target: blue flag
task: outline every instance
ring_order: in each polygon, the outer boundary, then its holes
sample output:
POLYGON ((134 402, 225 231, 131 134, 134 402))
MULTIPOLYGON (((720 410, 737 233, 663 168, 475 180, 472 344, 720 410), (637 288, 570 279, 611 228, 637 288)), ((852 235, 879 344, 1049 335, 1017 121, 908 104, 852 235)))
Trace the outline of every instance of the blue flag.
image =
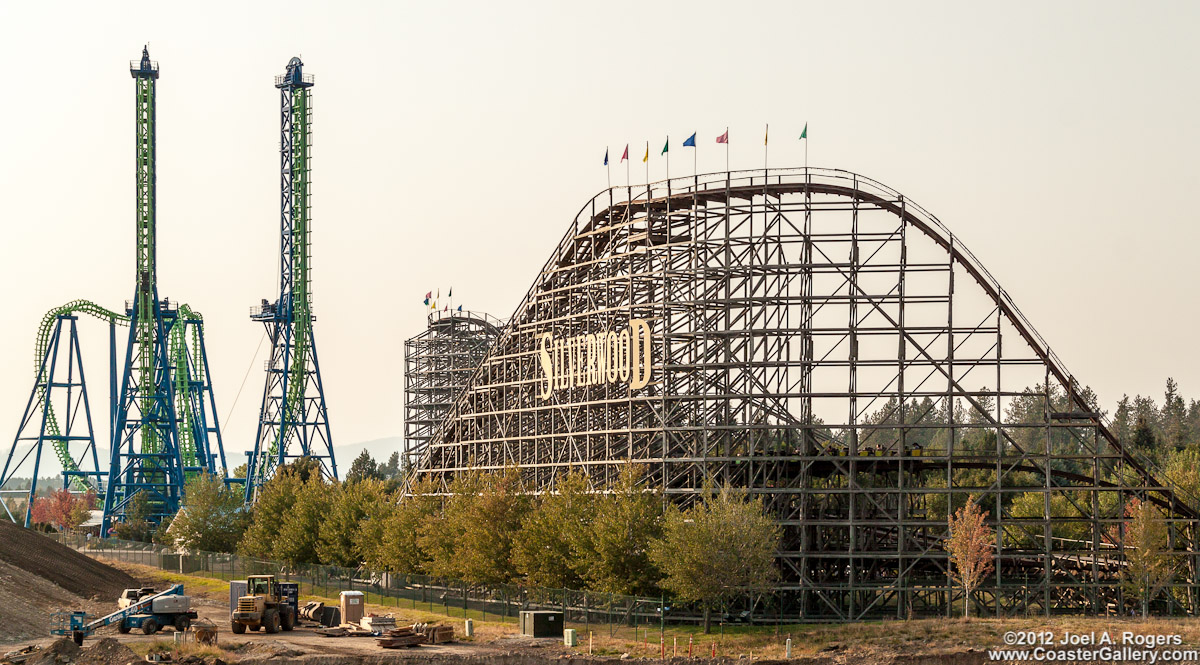
POLYGON ((604 158, 604 163, 603 165, 607 166, 609 163, 609 154, 607 148, 606 151, 604 158))
POLYGON ((682 145, 685 147, 696 147, 695 141, 696 133, 693 133, 689 138, 684 141, 682 145))
POLYGON ((459 305, 457 309, 458 312, 462 312, 462 305, 459 305))

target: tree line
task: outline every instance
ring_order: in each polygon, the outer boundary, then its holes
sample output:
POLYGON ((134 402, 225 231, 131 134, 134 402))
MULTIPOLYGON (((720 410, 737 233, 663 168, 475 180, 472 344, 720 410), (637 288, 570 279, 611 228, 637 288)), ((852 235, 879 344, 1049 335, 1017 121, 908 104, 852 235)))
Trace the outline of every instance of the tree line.
POLYGON ((190 550, 234 552, 296 564, 318 564, 457 579, 472 586, 525 585, 631 595, 667 593, 680 601, 701 604, 706 618, 722 604, 766 590, 778 577, 775 558, 781 532, 761 502, 731 488, 711 488, 689 507, 677 507, 644 483, 645 468, 629 462, 610 486, 593 487, 585 473, 576 469, 560 476, 552 492, 533 496, 516 469, 460 475, 444 492, 425 480, 405 496, 395 478, 367 471, 378 468, 367 457, 340 482, 325 478, 315 460, 302 458, 280 468, 262 488, 252 509, 243 505, 241 491, 210 475, 190 480, 183 507, 170 523, 160 526, 154 540, 190 550))

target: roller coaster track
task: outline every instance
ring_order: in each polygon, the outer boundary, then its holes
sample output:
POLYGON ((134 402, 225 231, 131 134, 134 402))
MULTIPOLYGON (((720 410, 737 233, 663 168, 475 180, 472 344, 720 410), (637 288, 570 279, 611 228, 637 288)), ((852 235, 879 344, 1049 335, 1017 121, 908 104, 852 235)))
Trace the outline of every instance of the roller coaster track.
MULTIPOLYGON (((194 432, 200 420, 198 400, 193 400, 193 386, 203 384, 204 362, 195 362, 197 375, 193 377, 188 356, 199 360, 201 356, 200 329, 198 325, 191 326, 190 340, 183 321, 198 321, 202 326, 202 315, 185 304, 180 304, 177 318, 169 333, 169 352, 174 368, 174 381, 176 408, 180 420, 179 435, 180 450, 185 466, 199 466, 194 432)), ((85 315, 114 325, 129 326, 130 317, 110 310, 90 301, 79 299, 49 310, 40 322, 34 347, 34 368, 36 387, 34 402, 45 409, 44 417, 46 438, 52 441, 55 453, 64 471, 79 472, 78 464, 72 457, 66 440, 62 438, 61 428, 52 403, 45 400, 45 393, 49 377, 44 376, 48 370, 45 364, 48 345, 59 317, 85 315)), ((73 475, 71 482, 73 487, 80 491, 95 489, 84 475, 73 475)))
MULTIPOLYGON (((129 317, 112 311, 87 300, 75 300, 50 310, 45 314, 39 325, 34 352, 34 370, 36 391, 34 403, 44 406, 44 432, 53 443, 54 452, 65 471, 79 472, 78 465, 71 455, 66 440, 62 439, 62 432, 52 403, 44 399, 47 385, 50 379, 47 375, 46 354, 50 338, 59 318, 84 314, 112 324, 125 326, 129 325, 129 317)), ((72 477, 72 486, 81 491, 95 489, 84 475, 76 475, 72 477)))
MULTIPOLYGON (((605 249, 603 232, 629 219, 631 208, 649 215, 683 214, 691 206, 702 203, 761 198, 779 200, 786 194, 826 194, 867 203, 892 213, 935 242, 969 273, 1066 391, 1069 403, 1092 409, 1092 423, 1111 448, 1120 452, 1130 466, 1149 481, 1150 501, 1185 518, 1200 519, 1199 498, 1159 482, 1151 473, 1152 465, 1147 459, 1124 447, 1094 404, 1088 404, 1075 379, 992 274, 939 219, 892 188, 869 178, 849 171, 806 167, 707 174, 664 181, 641 187, 616 187, 599 193, 579 210, 576 223, 565 233, 557 248, 539 272, 543 277, 535 281, 521 301, 494 348, 502 348, 507 340, 529 326, 530 308, 537 290, 544 287, 546 276, 568 268, 578 260, 576 251, 600 255, 605 249), (622 202, 615 197, 625 191, 631 195, 622 202)), ((430 443, 436 444, 446 436, 445 424, 424 448, 413 452, 419 470, 431 469, 430 443)), ((456 397, 447 422, 466 407, 470 391, 465 389, 456 397)), ((482 364, 467 385, 482 381, 485 369, 482 364)), ((985 408, 978 411, 1002 431, 1003 427, 985 408)))

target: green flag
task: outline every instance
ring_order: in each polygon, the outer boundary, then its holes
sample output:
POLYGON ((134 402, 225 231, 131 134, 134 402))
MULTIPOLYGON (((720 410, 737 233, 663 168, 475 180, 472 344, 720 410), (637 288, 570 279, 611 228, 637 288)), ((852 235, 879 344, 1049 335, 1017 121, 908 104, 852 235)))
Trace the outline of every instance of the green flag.
POLYGON ((800 137, 801 140, 806 140, 807 138, 807 123, 806 123, 800 137))
POLYGON ((668 153, 669 145, 669 138, 668 138, 660 154, 664 154, 668 153))

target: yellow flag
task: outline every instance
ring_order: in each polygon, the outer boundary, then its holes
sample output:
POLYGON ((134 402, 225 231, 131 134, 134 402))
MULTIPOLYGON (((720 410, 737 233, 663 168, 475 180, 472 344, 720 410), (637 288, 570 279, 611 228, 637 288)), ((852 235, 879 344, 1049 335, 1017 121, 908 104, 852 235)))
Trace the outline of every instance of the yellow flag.
POLYGON ((765 127, 764 134, 764 145, 768 145, 769 128, 769 124, 765 127))
POLYGON ((645 156, 644 154, 643 161, 644 163, 649 161, 648 160, 649 152, 648 147, 648 143, 647 141, 645 156))

